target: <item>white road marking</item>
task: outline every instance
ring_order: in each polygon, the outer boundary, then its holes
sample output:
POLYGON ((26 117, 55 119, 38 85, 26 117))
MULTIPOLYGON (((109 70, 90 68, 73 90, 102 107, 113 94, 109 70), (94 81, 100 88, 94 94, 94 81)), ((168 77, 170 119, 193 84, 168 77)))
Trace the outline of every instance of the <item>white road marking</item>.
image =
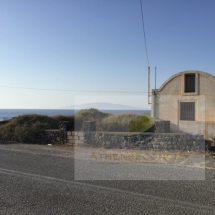
POLYGON ((17 171, 6 169, 0 168, 0 174, 7 174, 11 175, 29 177, 35 179, 58 181, 58 182, 69 183, 71 184, 80 186, 81 188, 86 187, 97 189, 99 189, 116 192, 129 195, 133 195, 137 196, 159 200, 163 201, 167 201, 171 203, 177 203, 180 205, 197 208, 200 209, 212 210, 215 211, 215 207, 205 206, 207 205, 201 205, 183 201, 170 199, 168 198, 155 196, 146 194, 138 193, 130 191, 122 190, 114 188, 105 187, 97 185, 93 185, 91 184, 73 181, 46 176, 39 175, 28 173, 17 171))

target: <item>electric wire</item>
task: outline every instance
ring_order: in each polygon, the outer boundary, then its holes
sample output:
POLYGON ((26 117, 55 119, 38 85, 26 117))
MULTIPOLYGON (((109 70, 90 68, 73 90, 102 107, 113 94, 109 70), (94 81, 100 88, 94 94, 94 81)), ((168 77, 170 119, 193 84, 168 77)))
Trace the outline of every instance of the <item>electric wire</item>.
MULTIPOLYGON (((134 94, 144 94, 149 92, 132 92, 116 91, 99 91, 93 90, 95 91, 91 90, 90 91, 82 90, 71 90, 55 89, 46 89, 36 88, 20 87, 1 86, 0 87, 1 88, 8 88, 13 89, 30 90, 36 90, 53 91, 63 91, 78 92, 85 93, 83 92, 88 93, 117 93, 134 94)), ((142 19, 143 29, 144 37, 146 52, 148 67, 149 65, 149 60, 147 48, 146 41, 146 36, 144 24, 143 15, 142 1, 140 0, 141 11, 142 19)))
POLYGON ((2 86, 0 86, 0 88, 5 88, 16 89, 31 90, 49 91, 63 91, 78 92, 93 93, 97 92, 98 93, 124 93, 129 94, 129 93, 133 94, 131 93, 136 94, 145 94, 148 92, 134 92, 118 91, 93 91, 79 90, 59 89, 48 89, 36 88, 32 88, 18 87, 2 86))
POLYGON ((146 53, 148 66, 149 68, 149 61, 147 48, 146 39, 145 28, 143 16, 143 15, 142 0, 140 0, 141 13, 142 19, 142 23, 144 36, 145 46, 146 53))
MULTIPOLYGON (((4 86, 0 86, 0 88, 5 88, 18 89, 33 90, 50 91, 63 91, 78 92, 95 93, 120 93, 124 94, 122 93, 129 94, 145 94, 145 93, 147 94, 148 92, 133 92, 117 91, 94 91, 78 90, 72 90, 56 89, 49 89, 33 88, 17 87, 4 86)), ((143 12, 142 5, 142 1, 140 0, 141 11, 142 21, 143 31, 144 35, 145 47, 147 59, 148 67, 149 65, 149 61, 147 48, 146 39, 145 29, 144 25, 143 12)))

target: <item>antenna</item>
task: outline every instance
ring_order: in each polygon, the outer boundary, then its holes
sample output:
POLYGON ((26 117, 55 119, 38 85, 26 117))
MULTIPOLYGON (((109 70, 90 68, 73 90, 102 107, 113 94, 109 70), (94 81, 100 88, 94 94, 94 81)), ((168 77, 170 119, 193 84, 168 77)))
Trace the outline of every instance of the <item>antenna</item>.
POLYGON ((155 65, 155 90, 156 88, 156 75, 157 67, 155 65))
POLYGON ((148 104, 152 104, 150 102, 150 67, 148 67, 148 104))

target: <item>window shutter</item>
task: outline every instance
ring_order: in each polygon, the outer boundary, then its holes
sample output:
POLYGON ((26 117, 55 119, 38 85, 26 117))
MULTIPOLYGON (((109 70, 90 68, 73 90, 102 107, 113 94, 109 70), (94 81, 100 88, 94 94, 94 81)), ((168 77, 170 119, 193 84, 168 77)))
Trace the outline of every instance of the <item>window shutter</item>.
POLYGON ((195 102, 181 102, 180 105, 180 120, 195 121, 195 102))

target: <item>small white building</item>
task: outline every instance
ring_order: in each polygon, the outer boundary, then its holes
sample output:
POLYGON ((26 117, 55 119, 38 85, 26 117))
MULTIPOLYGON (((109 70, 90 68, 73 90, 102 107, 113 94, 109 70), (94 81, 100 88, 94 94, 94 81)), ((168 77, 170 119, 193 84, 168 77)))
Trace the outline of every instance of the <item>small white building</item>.
POLYGON ((186 71, 175 74, 166 81, 162 85, 159 89, 152 89, 151 106, 151 117, 153 117, 157 120, 166 120, 170 121, 170 132, 182 132, 191 134, 195 134, 204 135, 205 139, 210 139, 211 136, 215 136, 215 77, 207 73, 199 71, 186 71))

